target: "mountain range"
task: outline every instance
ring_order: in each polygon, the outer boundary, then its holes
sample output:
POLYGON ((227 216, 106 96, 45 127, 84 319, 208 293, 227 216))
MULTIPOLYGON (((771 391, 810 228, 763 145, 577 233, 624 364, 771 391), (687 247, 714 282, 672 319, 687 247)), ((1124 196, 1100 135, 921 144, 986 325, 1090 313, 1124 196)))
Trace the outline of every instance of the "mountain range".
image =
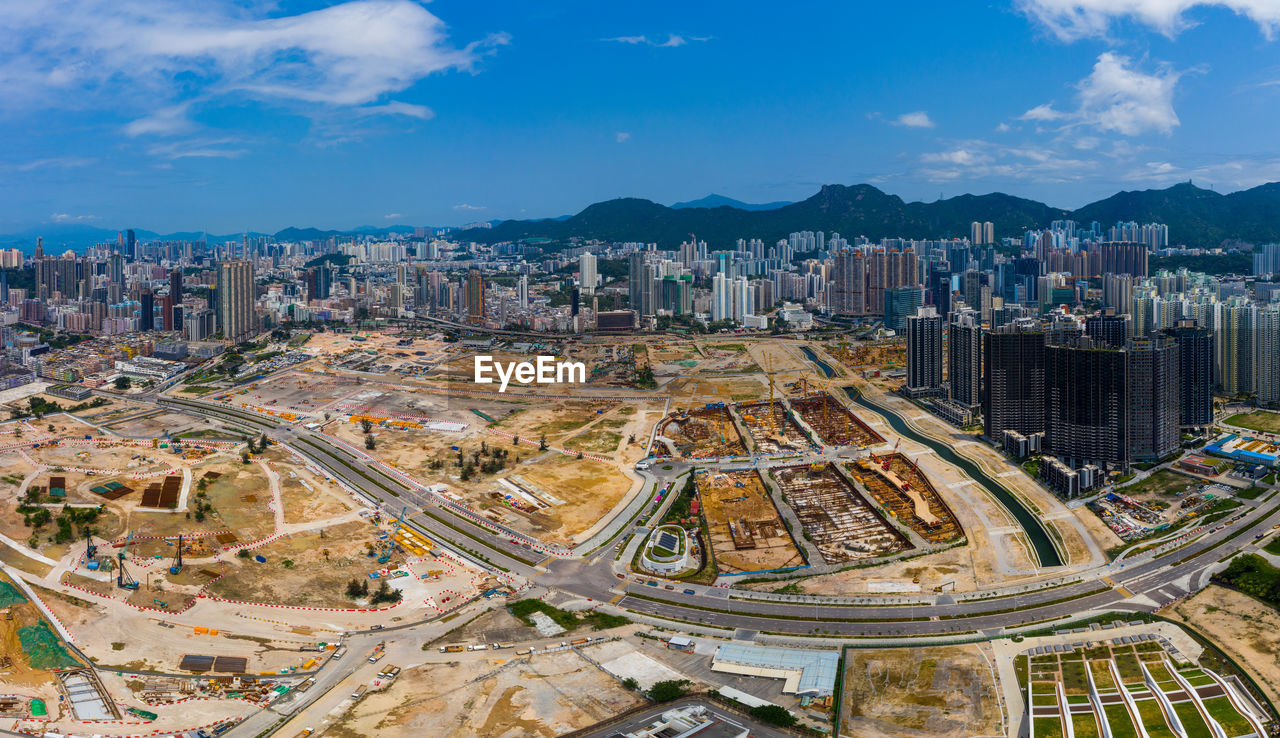
MULTIPOLYGON (((700 199, 666 206, 640 198, 622 198, 593 204, 574 215, 548 219, 495 221, 492 228, 460 231, 461 239, 488 243, 526 238, 568 239, 574 237, 612 241, 644 241, 672 249, 691 234, 719 249, 730 245, 739 238, 760 238, 771 244, 797 230, 820 230, 878 240, 885 237, 940 238, 968 236, 971 221, 992 221, 997 238, 1018 235, 1024 230, 1047 227, 1052 220, 1068 218, 1087 225, 1096 220, 1106 228, 1119 221, 1158 222, 1169 225, 1170 243, 1215 248, 1225 240, 1236 239, 1257 243, 1280 241, 1280 181, 1224 195, 1186 182, 1162 189, 1123 191, 1072 211, 1002 193, 965 195, 928 202, 909 202, 870 185, 824 185, 816 194, 802 201, 753 204, 714 194, 700 199)), ((47 252, 115 241, 119 230, 80 224, 55 223, 0 236, 0 248, 19 248, 30 253, 38 237, 44 237, 47 252)), ((409 224, 336 230, 291 226, 271 235, 280 241, 319 240, 334 236, 380 235, 413 232, 409 224)), ((240 239, 241 233, 218 235, 189 232, 162 234, 135 228, 139 240, 195 240, 206 236, 211 243, 240 239)), ((249 236, 268 235, 250 231, 249 236)))
POLYGON ((1016 235, 1028 229, 1047 227, 1052 220, 1069 218, 1085 224, 1097 221, 1107 228, 1119 221, 1158 222, 1169 225, 1170 243, 1212 248, 1231 238, 1259 243, 1280 240, 1280 183, 1270 183, 1224 195, 1186 182, 1163 189, 1124 191, 1072 211, 1002 193, 965 195, 929 202, 909 202, 869 185, 826 185, 808 199, 767 209, 746 209, 726 204, 712 207, 667 207, 645 199, 623 198, 593 204, 568 219, 504 221, 489 229, 467 230, 458 235, 461 239, 491 242, 537 237, 556 239, 576 237, 618 241, 654 242, 671 249, 693 234, 717 248, 732 244, 738 238, 761 238, 770 244, 797 230, 835 231, 847 237, 862 235, 875 240, 886 237, 937 238, 969 236, 971 221, 992 221, 997 237, 1016 235))

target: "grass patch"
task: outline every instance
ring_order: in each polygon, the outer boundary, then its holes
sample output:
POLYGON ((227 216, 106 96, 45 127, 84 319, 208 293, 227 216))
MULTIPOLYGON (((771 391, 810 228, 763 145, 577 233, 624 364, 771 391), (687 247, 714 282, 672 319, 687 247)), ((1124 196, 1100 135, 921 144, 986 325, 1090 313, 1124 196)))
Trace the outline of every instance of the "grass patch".
POLYGON ((1113 738, 1137 738, 1138 734, 1125 706, 1117 703, 1105 705, 1103 709, 1113 738))
POLYGON ((1244 490, 1238 491, 1235 496, 1241 498, 1253 500, 1268 491, 1266 488, 1255 485, 1244 490))
POLYGON ((594 630, 599 630, 623 626, 631 622, 628 618, 597 611, 580 614, 559 609, 540 600, 532 599, 523 599, 509 605, 508 611, 527 625, 533 626, 531 615, 535 612, 542 612, 567 631, 572 631, 580 627, 589 626, 594 630))
POLYGON ((1255 732, 1251 724, 1236 709, 1225 696, 1219 696, 1202 701, 1205 707, 1211 717, 1220 724, 1229 737, 1242 736, 1255 732))

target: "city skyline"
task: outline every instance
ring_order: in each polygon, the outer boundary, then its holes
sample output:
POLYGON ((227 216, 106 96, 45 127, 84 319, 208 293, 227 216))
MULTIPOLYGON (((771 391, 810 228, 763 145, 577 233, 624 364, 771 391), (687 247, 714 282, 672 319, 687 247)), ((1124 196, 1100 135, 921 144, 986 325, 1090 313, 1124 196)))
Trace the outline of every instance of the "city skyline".
POLYGON ((276 6, 207 4, 196 12, 171 3, 0 5, 10 51, 0 54, 0 87, 8 99, 1 129, 14 146, 3 162, 6 205, 0 209, 0 233, 65 223, 222 233, 300 226, 347 229, 360 224, 458 225, 479 220, 560 216, 607 197, 634 196, 670 204, 716 192, 749 202, 803 199, 824 183, 870 182, 909 201, 1003 190, 1068 208, 1121 189, 1142 189, 1190 179, 1225 192, 1280 178, 1264 124, 1280 93, 1273 57, 1277 12, 1264 2, 1157 2, 1111 13, 1088 2, 1025 0, 982 7, 931 6, 926 11, 860 6, 778 11, 758 5, 624 8, 496 6, 479 13, 461 4, 360 0, 323 6, 299 2, 276 6), (973 46, 963 38, 999 39, 973 46))

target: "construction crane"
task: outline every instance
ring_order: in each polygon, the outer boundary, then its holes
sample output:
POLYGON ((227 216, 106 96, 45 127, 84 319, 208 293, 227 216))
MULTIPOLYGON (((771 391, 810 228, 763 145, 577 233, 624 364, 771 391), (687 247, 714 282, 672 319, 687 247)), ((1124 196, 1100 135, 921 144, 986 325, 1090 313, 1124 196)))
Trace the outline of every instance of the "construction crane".
POLYGON ((896 443, 891 453, 880 458, 881 466, 882 471, 888 472, 893 458, 897 453, 900 442, 900 438, 896 443))
POLYGON ((181 572, 183 567, 182 558, 183 536, 179 533, 177 544, 177 550, 174 563, 169 569, 170 575, 177 575, 181 572))
POLYGON ((118 555, 119 564, 117 574, 117 586, 129 590, 137 590, 139 586, 138 582, 129 574, 125 565, 127 554, 127 550, 134 533, 130 531, 124 545, 118 555))
POLYGON ((912 462, 909 468, 905 479, 902 485, 902 490, 906 491, 910 490, 912 484, 916 479, 918 472, 918 462, 912 462))

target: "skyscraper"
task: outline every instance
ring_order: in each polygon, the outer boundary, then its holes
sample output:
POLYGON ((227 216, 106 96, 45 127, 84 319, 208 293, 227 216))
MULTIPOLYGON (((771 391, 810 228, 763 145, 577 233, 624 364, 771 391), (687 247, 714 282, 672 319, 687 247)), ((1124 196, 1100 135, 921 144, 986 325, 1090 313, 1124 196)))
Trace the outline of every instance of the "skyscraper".
POLYGON ((154 296, 150 289, 144 289, 140 296, 139 330, 144 331, 149 331, 154 330, 154 296))
POLYGON ((1216 363, 1219 369, 1215 376, 1223 392, 1229 395, 1242 395, 1254 392, 1255 350, 1255 316, 1258 309, 1245 299, 1236 297, 1217 305, 1215 340, 1216 363))
POLYGON ((580 283, 583 294, 590 295, 594 294, 597 281, 597 258, 593 253, 585 252, 579 256, 579 263, 580 283))
POLYGON ((918 307, 916 314, 906 318, 907 377, 906 388, 910 394, 924 394, 937 391, 941 387, 943 355, 942 346, 942 318, 932 306, 918 307))
POLYGON ((483 324, 485 316, 484 289, 484 281, 482 273, 478 270, 473 269, 468 272, 466 286, 467 319, 470 324, 483 324))
POLYGON ((1102 314, 1087 317, 1085 323, 1085 333, 1097 344, 1117 348, 1125 347, 1132 335, 1131 325, 1127 316, 1114 314, 1110 309, 1102 314))
POLYGON ((1280 305, 1272 303, 1258 310, 1256 315, 1257 327, 1255 334, 1257 338, 1256 354, 1257 358, 1256 384, 1257 400, 1261 406, 1275 406, 1280 404, 1280 305))
POLYGON ((1129 459, 1136 461, 1157 461, 1179 450, 1180 439, 1179 421, 1180 377, 1178 347, 1176 340, 1170 338, 1137 339, 1128 345, 1127 390, 1129 421, 1129 459))
POLYGON ((218 263, 216 295, 217 309, 217 325, 224 338, 233 342, 240 342, 252 336, 257 331, 257 321, 254 308, 256 300, 256 285, 254 265, 250 262, 242 260, 226 260, 218 263))
POLYGON ((952 401, 973 409, 981 403, 982 326, 977 312, 971 309, 951 314, 948 326, 948 361, 949 396, 952 401))
POLYGON ((1207 328, 1198 326, 1195 320, 1183 320, 1174 327, 1165 330, 1164 334, 1177 340, 1179 359, 1179 387, 1180 425, 1185 428, 1203 428, 1213 424, 1214 342, 1212 331, 1207 328))
POLYGON ((906 329, 908 317, 915 315, 918 309, 923 303, 923 291, 920 287, 908 286, 901 286, 884 291, 884 326, 899 333, 906 329))
POLYGON ((1045 350, 1045 395, 1046 399, 1045 450, 1074 467, 1086 464, 1125 466, 1129 460, 1127 356, 1124 349, 1099 348, 1087 337, 1079 337, 1068 343, 1048 345, 1045 350))
POLYGON ((998 327, 984 334, 984 365, 985 391, 983 412, 984 416, 984 435, 999 444, 1006 429, 1026 435, 1044 432, 1045 426, 1045 335, 1036 320, 1023 320, 998 327))
POLYGON ((834 299, 833 306, 835 314, 856 316, 864 315, 867 309, 866 296, 866 259, 862 252, 847 249, 837 253, 834 259, 833 280, 834 299))

